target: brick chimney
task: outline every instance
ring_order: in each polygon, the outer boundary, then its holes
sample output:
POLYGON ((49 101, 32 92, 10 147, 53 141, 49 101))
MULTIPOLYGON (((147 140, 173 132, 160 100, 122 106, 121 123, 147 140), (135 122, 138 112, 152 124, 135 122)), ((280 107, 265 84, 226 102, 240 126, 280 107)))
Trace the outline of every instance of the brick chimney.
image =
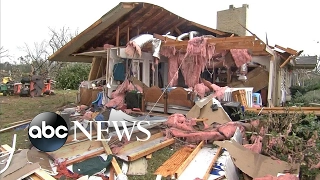
POLYGON ((243 25, 244 27, 248 28, 247 16, 249 7, 249 5, 245 4, 243 4, 242 7, 236 8, 233 5, 229 5, 229 9, 220 11, 217 12, 217 29, 223 31, 227 32, 234 33, 240 36, 246 36, 250 34, 244 29, 244 28, 239 25, 239 23, 243 25))

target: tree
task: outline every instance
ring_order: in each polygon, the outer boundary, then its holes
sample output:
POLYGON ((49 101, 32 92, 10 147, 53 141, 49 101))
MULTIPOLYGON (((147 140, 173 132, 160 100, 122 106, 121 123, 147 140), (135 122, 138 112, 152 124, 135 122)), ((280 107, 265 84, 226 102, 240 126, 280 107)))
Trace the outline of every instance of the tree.
POLYGON ((74 64, 69 64, 65 67, 62 68, 56 78, 57 82, 57 87, 63 89, 78 89, 79 85, 82 81, 87 80, 88 74, 89 76, 90 68, 91 68, 90 64, 82 63, 72 63, 74 64))
POLYGON ((9 57, 8 50, 6 49, 3 48, 5 47, 1 46, 0 49, 0 59, 4 57, 9 57))
POLYGON ((48 57, 59 49, 67 43, 74 37, 78 34, 77 32, 71 33, 69 28, 63 27, 62 29, 58 30, 49 27, 49 31, 50 39, 48 40, 44 40, 40 43, 34 43, 33 48, 26 44, 21 48, 26 54, 26 55, 18 59, 22 64, 30 65, 32 72, 34 72, 45 77, 49 77, 54 78, 59 70, 66 64, 62 62, 58 62, 48 61, 48 57))

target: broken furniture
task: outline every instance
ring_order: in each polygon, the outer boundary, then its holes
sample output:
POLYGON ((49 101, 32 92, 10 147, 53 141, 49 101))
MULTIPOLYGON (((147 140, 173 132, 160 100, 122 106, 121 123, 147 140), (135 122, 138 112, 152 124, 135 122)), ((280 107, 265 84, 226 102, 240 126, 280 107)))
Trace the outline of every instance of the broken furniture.
POLYGON ((170 113, 170 114, 178 112, 182 113, 186 113, 187 112, 192 108, 194 104, 194 100, 195 96, 194 92, 187 90, 181 87, 171 88, 168 90, 164 92, 164 89, 162 89, 156 86, 152 86, 154 87, 146 88, 144 93, 143 96, 142 107, 142 111, 150 111, 150 110, 158 112, 164 112, 165 114, 170 113))

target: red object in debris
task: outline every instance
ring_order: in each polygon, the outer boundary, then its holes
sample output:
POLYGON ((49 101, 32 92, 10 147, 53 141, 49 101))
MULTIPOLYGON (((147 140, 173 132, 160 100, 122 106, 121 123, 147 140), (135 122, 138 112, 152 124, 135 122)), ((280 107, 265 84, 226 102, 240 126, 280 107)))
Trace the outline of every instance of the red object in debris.
POLYGON ((44 87, 42 91, 43 93, 47 91, 50 91, 51 89, 51 83, 44 83, 44 87))
POLYGON ((20 94, 22 86, 22 83, 15 83, 14 86, 14 94, 20 94))
POLYGON ((141 109, 139 108, 134 108, 131 110, 141 112, 141 109))
POLYGON ((279 177, 274 177, 270 175, 263 177, 259 178, 255 178, 252 180, 299 180, 299 178, 295 175, 293 175, 288 173, 284 175, 280 175, 279 177))

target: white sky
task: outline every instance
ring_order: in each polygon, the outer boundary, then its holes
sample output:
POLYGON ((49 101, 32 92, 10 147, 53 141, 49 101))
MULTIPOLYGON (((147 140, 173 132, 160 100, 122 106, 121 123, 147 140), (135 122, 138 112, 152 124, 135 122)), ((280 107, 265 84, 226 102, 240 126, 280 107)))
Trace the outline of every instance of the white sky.
MULTIPOLYGON (((320 32, 318 9, 319 2, 315 0, 304 0, 303 2, 296 0, 271 0, 267 1, 257 0, 227 0, 221 1, 199 0, 194 1, 154 0, 144 1, 159 5, 172 12, 189 20, 214 28, 216 28, 216 17, 217 11, 228 9, 232 3, 235 7, 240 7, 244 4, 249 4, 248 21, 248 28, 264 41, 267 32, 270 45, 278 44, 284 47, 289 47, 298 50, 304 50, 304 53, 310 55, 319 55, 320 43, 316 43, 320 40, 320 32)), ((74 31, 78 29, 79 33, 88 27, 120 2, 115 0, 94 0, 90 1, 78 0, 56 0, 52 1, 46 0, 1 0, 0 39, 0 45, 7 49, 14 60, 26 54, 17 47, 24 46, 25 43, 32 47, 35 42, 40 42, 45 39, 49 39, 49 31, 48 27, 59 29, 65 26, 70 28, 74 31)), ((2 59, 2 63, 9 59, 2 59)))

